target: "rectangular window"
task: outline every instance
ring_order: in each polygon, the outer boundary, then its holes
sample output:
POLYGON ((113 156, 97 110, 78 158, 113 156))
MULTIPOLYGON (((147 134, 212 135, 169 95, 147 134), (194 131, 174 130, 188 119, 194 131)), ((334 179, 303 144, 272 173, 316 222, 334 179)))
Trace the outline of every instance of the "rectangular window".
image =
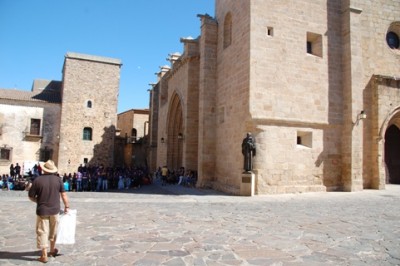
POLYGON ((30 135, 35 135, 39 136, 40 134, 40 126, 41 120, 39 119, 31 119, 30 131, 30 135))
POLYGON ((83 140, 92 140, 92 129, 87 127, 88 128, 84 128, 83 133, 83 140))
POLYGON ((320 57, 324 56, 323 55, 323 54, 322 35, 320 34, 309 32, 307 32, 307 37, 306 35, 307 41, 307 53, 310 54, 320 57))
POLYGON ((298 131, 297 133, 297 137, 296 141, 298 146, 309 147, 307 148, 312 148, 312 132, 302 131, 298 131))
POLYGON ((273 35, 273 28, 271 27, 267 27, 267 35, 272 37, 273 35))
POLYGON ((41 149, 40 152, 40 161, 46 161, 52 158, 52 150, 50 149, 44 148, 46 149, 41 149))
POLYGON ((11 154, 10 149, 2 148, 1 147, 0 155, 0 159, 2 160, 6 160, 10 161, 10 156, 11 154))

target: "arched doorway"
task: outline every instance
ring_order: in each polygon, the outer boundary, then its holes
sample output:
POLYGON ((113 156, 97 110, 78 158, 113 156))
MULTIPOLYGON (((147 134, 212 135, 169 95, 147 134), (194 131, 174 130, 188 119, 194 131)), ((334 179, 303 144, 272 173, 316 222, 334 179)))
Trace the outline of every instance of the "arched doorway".
POLYGON ((183 144, 183 120, 182 105, 179 97, 176 93, 172 96, 169 107, 167 134, 168 135, 167 142, 167 165, 170 170, 178 170, 182 166, 183 144))
POLYGON ((385 162, 386 164, 388 177, 386 182, 390 184, 400 184, 400 129, 396 125, 392 125, 386 130, 385 137, 385 162))

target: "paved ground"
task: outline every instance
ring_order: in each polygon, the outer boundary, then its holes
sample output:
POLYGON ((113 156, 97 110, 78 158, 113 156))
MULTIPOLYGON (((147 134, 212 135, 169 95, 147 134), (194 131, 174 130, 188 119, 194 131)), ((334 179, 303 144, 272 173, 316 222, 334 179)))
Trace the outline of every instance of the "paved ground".
MULTIPOLYGON (((228 196, 211 191, 154 184, 140 189, 120 192, 97 193, 93 192, 69 193, 72 208, 77 209, 78 213, 76 237, 76 245, 59 245, 62 255, 51 259, 48 264, 71 265, 252 265, 400 265, 400 186, 390 185, 385 191, 368 190, 352 193, 319 193, 242 197, 228 196)), ((8 191, 0 191, 0 265, 39 265, 35 260, 39 255, 35 243, 35 205, 28 200, 26 192, 8 191)))

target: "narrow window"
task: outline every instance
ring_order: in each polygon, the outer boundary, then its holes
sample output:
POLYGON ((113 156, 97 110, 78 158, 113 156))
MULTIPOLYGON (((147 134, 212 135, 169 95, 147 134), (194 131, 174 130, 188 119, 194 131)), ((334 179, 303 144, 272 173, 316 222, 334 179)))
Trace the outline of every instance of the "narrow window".
POLYGON ((83 130, 83 140, 92 140, 92 128, 86 127, 83 130))
POLYGON ((309 41, 307 41, 307 52, 308 54, 312 54, 312 43, 309 41))
POLYGON ((41 120, 39 119, 31 119, 30 131, 30 135, 34 135, 39 136, 40 134, 40 128, 41 120))
POLYGON ((220 107, 218 110, 218 120, 219 124, 225 123, 224 122, 225 118, 225 107, 220 107))
POLYGON ((131 142, 136 142, 137 138, 137 130, 134 128, 132 128, 131 135, 131 142))
POLYGON ((272 37, 273 35, 273 28, 271 27, 267 27, 267 35, 272 37))
POLYGON ((226 48, 231 45, 232 39, 232 18, 231 13, 228 13, 225 17, 224 23, 223 34, 223 47, 226 48))
POLYGON ((92 108, 92 101, 88 100, 90 101, 87 101, 87 108, 92 108))
POLYGON ((0 159, 2 160, 6 160, 10 161, 11 150, 7 148, 1 148, 0 153, 0 159))

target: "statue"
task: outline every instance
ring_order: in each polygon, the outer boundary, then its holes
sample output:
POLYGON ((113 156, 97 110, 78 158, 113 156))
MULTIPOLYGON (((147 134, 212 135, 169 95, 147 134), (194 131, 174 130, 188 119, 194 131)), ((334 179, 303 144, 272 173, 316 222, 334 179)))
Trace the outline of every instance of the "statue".
POLYGON ((244 171, 246 172, 250 172, 253 168, 252 157, 256 155, 256 147, 254 138, 253 138, 251 133, 247 133, 247 134, 246 138, 243 139, 242 146, 242 153, 244 157, 244 171))

